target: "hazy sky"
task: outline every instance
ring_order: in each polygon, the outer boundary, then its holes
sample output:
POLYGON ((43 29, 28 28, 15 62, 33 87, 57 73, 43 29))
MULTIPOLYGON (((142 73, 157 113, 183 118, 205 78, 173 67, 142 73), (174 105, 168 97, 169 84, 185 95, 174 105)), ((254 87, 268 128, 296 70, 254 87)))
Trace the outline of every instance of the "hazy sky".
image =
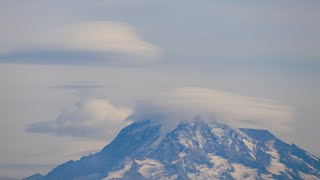
POLYGON ((235 127, 245 126, 267 129, 288 143, 294 143, 316 155, 320 155, 319 137, 320 113, 320 1, 226 1, 193 1, 117 0, 24 1, 2 0, 0 4, 0 116, 0 176, 24 177, 37 172, 46 173, 55 166, 71 159, 77 159, 86 154, 97 151, 111 141, 120 129, 131 122, 122 120, 132 114, 136 118, 157 114, 161 111, 180 113, 187 111, 190 116, 208 112, 235 127))

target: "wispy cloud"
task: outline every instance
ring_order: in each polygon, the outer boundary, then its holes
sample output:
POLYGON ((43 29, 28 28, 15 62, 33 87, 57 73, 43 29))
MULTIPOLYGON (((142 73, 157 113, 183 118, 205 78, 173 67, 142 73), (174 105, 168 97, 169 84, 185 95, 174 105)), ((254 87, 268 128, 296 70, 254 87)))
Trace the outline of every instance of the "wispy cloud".
POLYGON ((92 89, 103 88, 106 86, 99 84, 98 84, 93 81, 91 82, 73 82, 69 84, 65 84, 53 86, 50 86, 50 88, 63 89, 77 90, 82 89, 92 89))
POLYGON ((160 52, 156 46, 143 40, 137 33, 134 28, 125 23, 110 21, 88 21, 60 26, 41 34, 35 34, 32 36, 25 37, 19 42, 18 40, 13 44, 5 49, 1 49, 2 62, 23 63, 61 64, 118 64, 133 65, 147 63, 156 59, 160 52))

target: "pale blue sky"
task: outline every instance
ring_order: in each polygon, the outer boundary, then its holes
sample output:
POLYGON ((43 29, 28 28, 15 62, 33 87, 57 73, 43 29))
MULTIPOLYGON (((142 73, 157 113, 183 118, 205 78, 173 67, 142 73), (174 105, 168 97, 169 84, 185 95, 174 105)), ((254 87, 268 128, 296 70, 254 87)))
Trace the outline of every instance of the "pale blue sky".
POLYGON ((84 152, 96 151, 108 143, 125 123, 121 123, 117 120, 135 109, 135 105, 141 101, 179 88, 194 87, 230 92, 235 95, 230 97, 257 98, 271 100, 291 109, 292 118, 266 120, 266 128, 288 143, 294 143, 316 155, 320 154, 318 143, 319 136, 320 78, 320 1, 314 1, 207 1, 175 1, 119 0, 91 1, 87 0, 55 1, 19 1, 5 0, 0 2, 0 82, 1 86, 0 101, 0 144, 0 176, 23 177, 39 171, 45 173, 55 164, 78 158, 84 152), (93 122, 71 120, 73 134, 65 133, 65 125, 55 126, 59 119, 86 119, 82 117, 91 117, 93 122), (98 131, 94 136, 77 136, 79 130, 98 131), (288 122, 288 131, 283 131, 277 127, 283 121, 288 122), (112 109, 112 114, 101 113, 101 109, 112 109), (27 166, 21 171, 22 164, 27 166), (110 132, 103 135, 102 131, 110 132))

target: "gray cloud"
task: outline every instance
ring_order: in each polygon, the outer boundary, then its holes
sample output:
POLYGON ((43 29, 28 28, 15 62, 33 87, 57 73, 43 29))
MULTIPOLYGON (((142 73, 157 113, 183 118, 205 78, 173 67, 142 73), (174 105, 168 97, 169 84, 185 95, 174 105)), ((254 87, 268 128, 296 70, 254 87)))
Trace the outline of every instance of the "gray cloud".
POLYGON ((131 109, 116 106, 105 100, 97 99, 90 99, 83 99, 77 102, 72 108, 62 111, 54 121, 48 121, 38 122, 28 125, 26 130, 27 132, 48 134, 52 134, 56 136, 65 137, 67 136, 83 138, 106 139, 114 137, 122 128, 131 122, 123 120, 131 114, 131 109))
POLYGON ((89 82, 73 82, 69 84, 58 85, 54 86, 50 86, 50 88, 60 89, 73 90, 85 90, 96 89, 103 88, 106 86, 99 84, 98 84, 93 81, 89 82))

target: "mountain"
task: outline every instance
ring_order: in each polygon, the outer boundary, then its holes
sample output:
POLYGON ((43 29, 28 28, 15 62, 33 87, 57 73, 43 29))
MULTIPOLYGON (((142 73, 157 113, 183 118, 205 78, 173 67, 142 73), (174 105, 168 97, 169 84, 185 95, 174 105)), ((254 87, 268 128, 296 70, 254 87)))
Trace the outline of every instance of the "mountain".
MULTIPOLYGON (((75 161, 69 161, 55 168, 45 176, 37 175, 37 180, 69 180, 73 179, 77 180, 116 179, 242 179, 320 179, 320 159, 293 144, 289 145, 277 138, 268 131, 255 129, 234 129, 224 124, 197 120, 192 122, 181 122, 174 128, 168 130, 158 122, 147 120, 142 121, 138 121, 124 128, 110 144, 105 147, 98 153, 83 157, 79 160, 75 161)), ((30 180, 30 178, 25 178, 25 180, 30 180)))

